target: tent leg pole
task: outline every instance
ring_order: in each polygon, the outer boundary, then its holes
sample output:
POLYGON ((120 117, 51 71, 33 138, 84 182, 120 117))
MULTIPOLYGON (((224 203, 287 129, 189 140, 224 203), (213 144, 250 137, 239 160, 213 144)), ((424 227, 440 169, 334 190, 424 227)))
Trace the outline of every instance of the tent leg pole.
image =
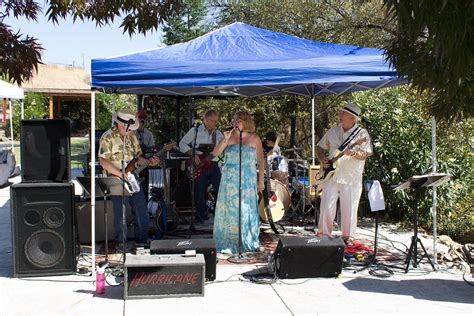
POLYGON ((13 117, 12 108, 12 102, 10 98, 9 103, 9 110, 10 128, 11 146, 11 150, 13 154, 14 152, 14 141, 13 128, 13 124, 12 115, 13 117))
POLYGON ((312 107, 311 118, 312 116, 312 127, 311 131, 312 137, 312 165, 315 165, 315 98, 313 94, 311 101, 312 107))
POLYGON ((95 121, 96 117, 95 108, 95 94, 94 90, 91 94, 91 124, 90 139, 92 140, 90 143, 90 147, 91 167, 90 165, 91 191, 90 193, 91 197, 91 241, 92 269, 92 275, 95 280, 96 269, 95 248, 95 203, 96 199, 95 180, 95 174, 96 172, 95 167, 96 159, 95 155, 96 149, 96 145, 94 140, 96 139, 95 132, 95 121))
MULTIPOLYGON (((432 187, 432 210, 433 232, 433 262, 437 267, 437 253, 436 249, 437 231, 437 194, 436 187, 432 187)), ((437 164, 436 157, 437 153, 436 148, 436 120, 433 116, 431 121, 432 133, 432 172, 437 174, 437 164)))

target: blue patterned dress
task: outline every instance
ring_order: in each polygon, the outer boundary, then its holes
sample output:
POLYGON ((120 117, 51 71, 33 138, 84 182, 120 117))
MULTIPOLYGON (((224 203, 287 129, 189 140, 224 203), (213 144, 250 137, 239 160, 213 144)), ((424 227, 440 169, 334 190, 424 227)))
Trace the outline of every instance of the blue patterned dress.
MULTIPOLYGON (((215 211, 214 228, 213 232, 216 243, 217 252, 228 253, 238 253, 239 241, 239 144, 232 144, 227 147, 225 154, 225 164, 223 165, 221 181, 215 211)), ((241 220, 242 252, 247 252, 256 250, 259 246, 259 230, 260 222, 258 206, 257 184, 256 151, 254 147, 242 145, 242 167, 241 220)))

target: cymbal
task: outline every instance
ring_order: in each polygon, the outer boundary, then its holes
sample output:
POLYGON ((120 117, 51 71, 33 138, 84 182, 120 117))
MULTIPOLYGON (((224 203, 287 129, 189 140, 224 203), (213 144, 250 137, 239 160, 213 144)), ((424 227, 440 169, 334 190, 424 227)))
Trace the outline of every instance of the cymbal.
POLYGON ((303 149, 302 147, 296 147, 294 146, 293 148, 289 148, 284 150, 284 152, 300 151, 304 150, 303 149))
POLYGON ((304 159, 300 159, 296 158, 297 159, 287 159, 289 163, 290 162, 304 162, 305 160, 304 159))

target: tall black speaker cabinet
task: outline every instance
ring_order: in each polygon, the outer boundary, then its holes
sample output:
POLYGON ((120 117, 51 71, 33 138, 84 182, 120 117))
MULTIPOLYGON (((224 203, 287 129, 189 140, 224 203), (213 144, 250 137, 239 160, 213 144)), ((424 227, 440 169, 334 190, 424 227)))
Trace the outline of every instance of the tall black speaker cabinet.
POLYGON ((50 119, 52 120, 22 120, 20 124, 20 134, 21 140, 20 144, 21 156, 21 174, 22 182, 67 182, 71 181, 70 138, 70 123, 66 120, 50 119))
POLYGON ((74 203, 73 196, 74 192, 72 183, 19 183, 11 186, 11 212, 12 234, 13 264, 13 277, 20 277, 75 274, 76 270, 76 265, 74 235, 74 203))

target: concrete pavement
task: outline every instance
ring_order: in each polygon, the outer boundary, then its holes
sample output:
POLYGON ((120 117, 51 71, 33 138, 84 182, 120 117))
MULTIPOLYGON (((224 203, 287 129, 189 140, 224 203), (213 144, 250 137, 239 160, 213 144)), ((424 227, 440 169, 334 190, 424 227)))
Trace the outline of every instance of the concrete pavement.
MULTIPOLYGON (((96 297, 92 277, 87 275, 51 276, 24 278, 13 278, 10 212, 10 187, 0 188, 0 315, 176 315, 180 314, 193 315, 227 314, 252 315, 298 315, 309 314, 314 315, 337 314, 413 314, 436 315, 447 314, 454 315, 473 315, 474 288, 465 282, 461 271, 441 265, 439 271, 433 272, 430 266, 424 263, 417 269, 411 269, 407 274, 396 271, 391 277, 381 278, 370 275, 367 270, 355 274, 353 269, 345 269, 339 278, 323 278, 279 280, 271 284, 267 278, 260 285, 252 281, 245 275, 265 270, 266 266, 262 264, 254 265, 221 264, 217 265, 217 280, 205 285, 205 295, 201 297, 129 300, 123 301, 123 286, 107 286, 105 295, 96 297)), ((107 279, 110 284, 119 284, 122 279, 108 275, 107 279)), ((394 232, 381 230, 381 235, 392 237, 394 232)), ((405 243, 409 244, 409 232, 407 232, 405 243)), ((471 276, 467 275, 469 282, 474 282, 471 276)))

